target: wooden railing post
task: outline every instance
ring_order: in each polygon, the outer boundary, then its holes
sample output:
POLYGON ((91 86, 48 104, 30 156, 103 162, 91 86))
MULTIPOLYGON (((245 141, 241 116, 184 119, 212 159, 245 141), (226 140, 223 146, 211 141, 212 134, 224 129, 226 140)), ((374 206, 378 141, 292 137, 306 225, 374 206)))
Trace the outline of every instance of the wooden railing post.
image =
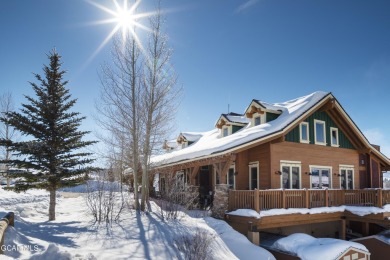
POLYGON ((328 207, 329 205, 329 199, 328 188, 326 188, 325 191, 325 206, 328 207))
POLYGON ((286 209, 284 208, 286 208, 286 202, 285 189, 282 189, 282 208, 286 209))
POLYGON ((260 211, 259 198, 259 191, 260 190, 256 189, 254 191, 254 209, 257 213, 258 212, 260 211))
POLYGON ((383 205, 383 204, 382 197, 383 199, 382 193, 382 189, 380 188, 378 189, 377 190, 377 207, 382 207, 383 205))
POLYGON ((310 207, 309 191, 309 190, 305 188, 305 207, 309 209, 310 207))

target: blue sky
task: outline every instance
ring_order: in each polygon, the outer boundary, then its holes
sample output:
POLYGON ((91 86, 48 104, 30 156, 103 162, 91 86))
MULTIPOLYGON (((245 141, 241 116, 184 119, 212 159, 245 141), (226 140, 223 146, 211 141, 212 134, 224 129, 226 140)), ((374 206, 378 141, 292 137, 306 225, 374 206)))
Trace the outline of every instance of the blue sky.
MULTIPOLYGON (((240 1, 212 0, 165 0, 162 5, 167 14, 165 28, 174 53, 172 61, 184 90, 177 117, 175 134, 181 131, 204 131, 212 129, 220 114, 227 112, 229 103, 230 111, 242 113, 253 98, 271 102, 281 102, 320 90, 332 92, 371 142, 381 145, 385 154, 390 157, 390 122, 388 118, 390 92, 390 1, 328 0, 279 0, 246 0, 240 1)), ((34 81, 32 73, 42 73, 42 65, 47 63, 46 55, 54 46, 63 57, 64 69, 69 70, 65 77, 70 80, 69 87, 74 98, 78 99, 77 110, 88 117, 83 126, 84 130, 93 130, 97 128, 92 118, 95 100, 98 96, 100 85, 98 76, 99 66, 110 59, 108 43, 97 55, 92 56, 115 25, 92 26, 92 22, 110 17, 106 13, 85 1, 79 0, 36 0, 32 1, 12 0, 2 0, 0 7, 0 81, 1 91, 12 91, 17 105, 25 101, 23 94, 32 94, 28 81, 34 81)), ((144 0, 139 9, 143 11, 152 10, 154 1, 144 0)), ((103 5, 114 8, 112 1, 97 1, 103 5)))

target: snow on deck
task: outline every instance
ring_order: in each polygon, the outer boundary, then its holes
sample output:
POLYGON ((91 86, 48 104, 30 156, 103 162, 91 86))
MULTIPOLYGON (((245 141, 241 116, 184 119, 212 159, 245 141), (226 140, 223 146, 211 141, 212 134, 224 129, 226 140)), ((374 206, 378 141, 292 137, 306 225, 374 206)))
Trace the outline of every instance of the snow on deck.
POLYGON ((272 216, 276 215, 297 214, 312 214, 331 213, 348 211, 356 215, 361 216, 365 216, 371 214, 379 214, 387 212, 390 212, 390 204, 388 204, 383 206, 383 208, 374 207, 358 206, 349 206, 327 207, 321 207, 308 209, 306 208, 297 208, 279 209, 261 210, 259 213, 254 210, 250 209, 238 209, 234 211, 228 212, 225 214, 231 215, 247 217, 253 217, 258 219, 262 217, 272 216))

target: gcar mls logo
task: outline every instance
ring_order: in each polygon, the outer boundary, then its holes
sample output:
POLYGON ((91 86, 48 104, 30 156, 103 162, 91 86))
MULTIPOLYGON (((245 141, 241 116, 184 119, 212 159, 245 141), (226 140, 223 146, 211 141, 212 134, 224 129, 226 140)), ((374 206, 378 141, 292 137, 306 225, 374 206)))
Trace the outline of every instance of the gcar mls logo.
POLYGON ((39 248, 38 245, 2 245, 1 247, 1 251, 6 252, 6 251, 10 252, 15 251, 33 251, 37 252, 39 248))

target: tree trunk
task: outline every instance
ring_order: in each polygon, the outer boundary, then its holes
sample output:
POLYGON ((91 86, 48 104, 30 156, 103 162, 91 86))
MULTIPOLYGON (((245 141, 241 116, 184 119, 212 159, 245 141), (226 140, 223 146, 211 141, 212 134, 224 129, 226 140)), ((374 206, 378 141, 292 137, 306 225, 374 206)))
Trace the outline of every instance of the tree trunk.
POLYGON ((49 221, 55 220, 55 214, 56 198, 56 190, 55 188, 51 188, 50 191, 50 196, 49 213, 49 221))

